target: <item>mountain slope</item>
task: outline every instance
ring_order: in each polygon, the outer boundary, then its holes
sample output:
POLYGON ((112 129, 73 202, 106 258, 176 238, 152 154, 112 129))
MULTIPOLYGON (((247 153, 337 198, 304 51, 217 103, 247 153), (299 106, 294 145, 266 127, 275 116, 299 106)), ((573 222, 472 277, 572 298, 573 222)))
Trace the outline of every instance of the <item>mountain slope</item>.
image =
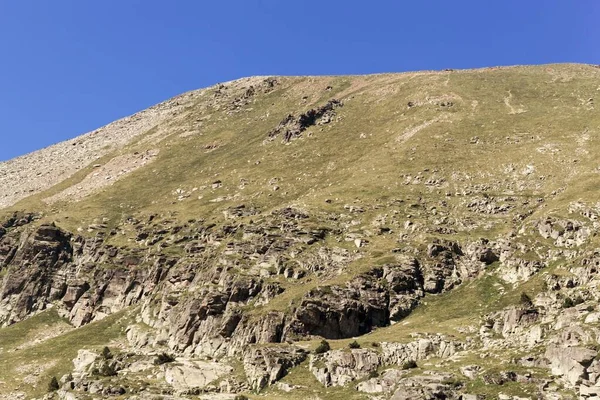
POLYGON ((0 165, 0 277, 0 323, 0 355, 16 367, 0 376, 0 392, 42 396, 51 376, 62 377, 56 396, 120 395, 146 397, 160 393, 186 397, 265 392, 269 398, 426 398, 430 396, 457 398, 464 394, 556 398, 593 395, 600 368, 596 363, 598 329, 597 294, 597 190, 600 115, 593 102, 600 88, 600 68, 569 64, 362 76, 318 77, 253 77, 182 95, 87 135, 0 165), (323 337, 334 348, 323 355, 312 352, 323 337), (22 352, 21 334, 39 340, 22 352), (93 326, 107 336, 87 338, 93 326), (113 357, 100 356, 104 344, 112 350, 113 357), (72 339, 79 345, 63 348, 72 339))

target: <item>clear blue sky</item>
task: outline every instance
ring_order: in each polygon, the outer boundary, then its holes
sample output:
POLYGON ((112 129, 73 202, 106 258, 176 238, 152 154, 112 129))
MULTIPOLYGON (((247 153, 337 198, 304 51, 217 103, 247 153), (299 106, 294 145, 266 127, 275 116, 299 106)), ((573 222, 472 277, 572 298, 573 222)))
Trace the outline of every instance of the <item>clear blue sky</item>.
POLYGON ((185 91, 245 76, 256 75, 354 74, 416 70, 562 62, 600 63, 600 0, 513 0, 493 1, 471 0, 438 1, 274 0, 0 0, 0 161, 82 134, 185 91))

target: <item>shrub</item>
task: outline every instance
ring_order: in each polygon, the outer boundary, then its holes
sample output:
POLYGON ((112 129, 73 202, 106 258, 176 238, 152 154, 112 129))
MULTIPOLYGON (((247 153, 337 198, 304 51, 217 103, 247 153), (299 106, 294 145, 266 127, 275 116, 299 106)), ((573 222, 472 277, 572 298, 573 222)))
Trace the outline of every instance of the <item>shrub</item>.
POLYGON ((249 400, 249 398, 247 396, 239 394, 234 397, 234 400, 249 400))
POLYGON ((409 360, 402 365, 402 369, 404 370, 416 368, 418 367, 416 361, 412 360, 409 360))
POLYGON ((48 385, 48 392, 53 392, 59 389, 59 385, 58 381, 56 377, 52 377, 48 385))
POLYGON ((361 347, 359 343, 355 340, 355 341, 349 343, 349 348, 352 349, 357 349, 361 347))
POLYGON ((154 360, 154 364, 156 365, 160 365, 172 362, 176 359, 174 357, 166 353, 160 353, 154 360))
POLYGON ((369 379, 377 378, 379 375, 380 374, 376 371, 371 371, 368 376, 369 379))
POLYGON ((584 299, 580 296, 578 296, 573 299, 569 297, 564 298, 562 305, 563 308, 570 308, 580 304, 584 303, 584 299))
POLYGON ((573 301, 570 297, 565 297, 562 304, 562 308, 570 308, 574 306, 575 305, 573 301))
POLYGON ((591 312, 595 310, 593 309, 595 309, 593 305, 589 305, 586 309, 586 311, 591 312))
POLYGON ((577 296, 573 301, 574 305, 578 305, 584 303, 585 301, 581 296, 577 296))
POLYGON ((326 340, 322 340, 315 350, 316 355, 317 354, 321 354, 326 352, 330 350, 331 349, 329 344, 326 340))
POLYGON ((371 345, 373 347, 379 347, 379 343, 377 342, 372 342, 371 345))
POLYGON ((109 348, 105 346, 103 349, 101 354, 104 359, 107 360, 114 358, 109 348))

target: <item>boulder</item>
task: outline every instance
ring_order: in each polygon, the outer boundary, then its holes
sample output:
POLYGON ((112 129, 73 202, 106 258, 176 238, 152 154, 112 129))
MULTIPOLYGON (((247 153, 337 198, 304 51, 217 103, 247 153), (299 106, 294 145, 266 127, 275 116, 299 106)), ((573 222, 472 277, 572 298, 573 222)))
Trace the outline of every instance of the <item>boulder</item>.
POLYGON ((587 374, 586 368, 590 366, 592 362, 597 355, 597 351, 582 347, 561 347, 553 345, 549 345, 546 350, 545 357, 549 360, 552 374, 556 376, 561 376, 572 385, 579 383, 587 374))
POLYGON ((197 361, 181 360, 177 360, 177 362, 163 365, 164 377, 167 383, 177 390, 182 391, 186 391, 195 388, 201 389, 206 387, 207 385, 223 376, 232 372, 233 368, 226 365, 214 362, 197 361))
POLYGON ((307 354, 305 350, 296 347, 286 346, 273 346, 269 347, 253 347, 244 355, 243 364, 247 379, 249 384, 252 389, 258 392, 267 386, 273 384, 286 375, 289 369, 299 364, 306 359, 307 354))
POLYGON ((379 356, 375 351, 366 349, 352 349, 348 351, 344 350, 335 350, 319 355, 315 355, 311 356, 309 368, 320 383, 327 387, 332 386, 343 386, 352 381, 368 377, 370 373, 376 371, 380 364, 380 360, 379 356))

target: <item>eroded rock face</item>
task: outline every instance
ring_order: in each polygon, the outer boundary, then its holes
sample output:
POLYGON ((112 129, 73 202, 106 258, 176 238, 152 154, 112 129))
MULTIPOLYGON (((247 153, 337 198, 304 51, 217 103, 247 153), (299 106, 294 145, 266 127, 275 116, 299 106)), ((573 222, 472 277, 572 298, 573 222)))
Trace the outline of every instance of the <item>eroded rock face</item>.
POLYGON ((390 393, 394 390, 398 383, 409 371, 405 371, 394 369, 390 369, 383 372, 380 376, 372 378, 360 383, 356 386, 356 390, 362 392, 370 394, 385 393, 390 393))
POLYGON ((376 371, 381 361, 379 355, 374 351, 366 349, 353 349, 349 351, 339 350, 331 351, 319 356, 311 356, 310 369, 313 373, 319 382, 325 386, 344 386, 350 382, 368 377, 370 373, 376 371))
POLYGON ((233 368, 226 365, 213 362, 195 361, 189 361, 183 360, 173 364, 168 364, 164 366, 164 371, 165 381, 175 389, 179 391, 188 391, 191 389, 202 389, 212 382, 232 372, 233 368))
POLYGON ((52 225, 43 225, 24 237, 10 258, 5 260, 7 273, 2 282, 0 293, 0 321, 6 325, 23 319, 33 312, 46 308, 50 302, 62 298, 67 290, 67 269, 73 258, 73 250, 70 243, 71 235, 52 225))
POLYGON ((304 298, 296 311, 287 331, 287 335, 293 334, 298 335, 317 335, 327 338, 336 339, 357 336, 368 332, 374 327, 387 325, 389 321, 389 312, 387 307, 389 302, 389 295, 383 288, 365 279, 355 280, 349 287, 325 287, 312 290, 304 298))
POLYGON ((295 138, 299 137, 305 130, 314 125, 319 124, 326 124, 332 121, 332 120, 335 115, 335 109, 343 106, 343 104, 340 100, 332 99, 322 106, 317 108, 311 109, 297 117, 291 114, 281 121, 277 127, 276 127, 268 133, 268 137, 271 139, 281 135, 284 143, 288 142, 295 138))
MULTIPOLYGON (((343 386, 353 381, 366 378, 376 371, 381 366, 390 366, 394 365, 402 367, 409 362, 414 362, 427 359, 431 357, 447 358, 464 349, 464 344, 449 340, 441 336, 432 336, 407 343, 380 343, 381 351, 369 349, 334 350, 319 355, 312 355, 310 361, 310 369, 318 380, 325 386, 343 386)), ((393 386, 380 380, 375 380, 363 387, 368 389, 381 386, 391 390, 393 386)), ((391 372, 387 379, 398 374, 391 372)))
POLYGON ((245 353, 243 362, 245 371, 250 387, 257 392, 269 385, 273 384, 286 375, 288 370, 299 364, 306 359, 307 355, 306 351, 295 347, 287 346, 273 346, 271 347, 253 347, 245 353))
POLYGON ((452 379, 452 374, 442 373, 432 373, 427 375, 419 375, 400 380, 398 387, 391 400, 411 400, 424 399, 429 400, 440 399, 460 399, 462 395, 455 392, 454 387, 446 382, 452 379))

